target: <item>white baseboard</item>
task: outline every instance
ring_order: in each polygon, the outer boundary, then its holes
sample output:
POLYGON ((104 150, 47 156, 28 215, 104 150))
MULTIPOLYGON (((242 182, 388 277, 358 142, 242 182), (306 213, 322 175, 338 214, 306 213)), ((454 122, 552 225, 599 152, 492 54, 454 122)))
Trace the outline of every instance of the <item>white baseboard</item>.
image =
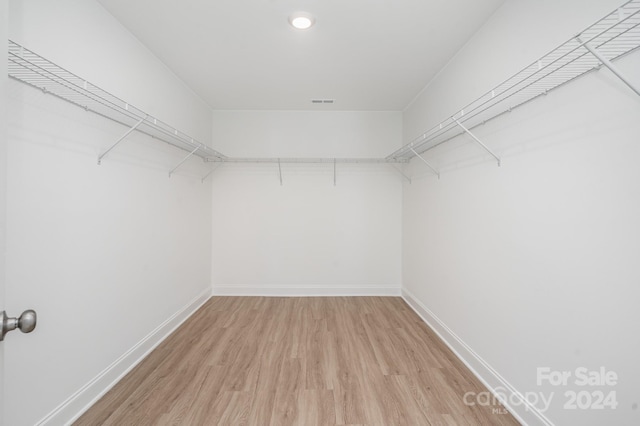
POLYGON ((211 290, 207 289, 191 301, 185 306, 165 321, 119 358, 50 413, 38 422, 35 426, 69 425, 75 421, 152 351, 211 297, 211 290))
POLYGON ((407 303, 440 338, 486 387, 490 392, 496 396, 516 419, 524 425, 533 426, 553 426, 552 422, 534 406, 529 403, 519 392, 494 369, 476 353, 441 320, 423 304, 408 290, 402 289, 402 297, 407 303), (498 389, 500 395, 505 395, 507 400, 502 400, 497 393, 498 389))
POLYGON ((272 286, 214 286, 213 291, 213 296, 255 296, 278 297, 311 297, 334 296, 401 296, 401 289, 398 287, 344 287, 326 286, 304 287, 272 286))

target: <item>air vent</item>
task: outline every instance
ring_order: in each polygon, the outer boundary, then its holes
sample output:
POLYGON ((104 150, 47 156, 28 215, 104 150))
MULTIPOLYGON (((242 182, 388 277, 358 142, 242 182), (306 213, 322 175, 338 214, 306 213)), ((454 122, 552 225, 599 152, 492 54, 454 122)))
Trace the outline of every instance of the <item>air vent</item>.
POLYGON ((333 99, 313 99, 312 98, 311 103, 316 104, 332 104, 336 101, 333 99))

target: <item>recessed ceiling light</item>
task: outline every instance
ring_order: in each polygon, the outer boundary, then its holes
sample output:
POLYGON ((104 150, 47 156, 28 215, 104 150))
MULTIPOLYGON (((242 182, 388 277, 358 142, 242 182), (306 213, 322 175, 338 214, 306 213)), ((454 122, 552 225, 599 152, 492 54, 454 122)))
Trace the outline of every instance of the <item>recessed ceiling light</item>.
POLYGON ((314 17, 310 14, 305 12, 296 12, 289 17, 289 22, 294 28, 303 30, 309 28, 314 25, 315 21, 314 17))

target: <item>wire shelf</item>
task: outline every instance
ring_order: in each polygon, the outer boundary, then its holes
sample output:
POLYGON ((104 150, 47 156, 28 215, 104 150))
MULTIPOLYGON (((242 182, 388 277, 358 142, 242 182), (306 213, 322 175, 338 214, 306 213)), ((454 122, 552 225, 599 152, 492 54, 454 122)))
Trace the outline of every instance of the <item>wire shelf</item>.
POLYGON ((140 122, 136 130, 188 152, 203 158, 226 158, 225 156, 208 146, 195 140, 191 137, 98 87, 35 53, 14 42, 9 39, 8 73, 10 77, 54 95, 58 97, 130 128, 140 122))
POLYGON ((600 67, 601 63, 585 46, 593 47, 604 57, 609 60, 614 60, 640 47, 640 0, 632 0, 583 31, 576 37, 569 40, 520 71, 401 148, 389 155, 386 159, 410 159, 458 136, 465 132, 458 123, 463 124, 466 129, 472 129, 502 115, 583 75, 600 67))
POLYGON ((279 158, 271 157, 249 157, 245 158, 233 157, 227 157, 223 159, 209 159, 208 162, 241 163, 274 163, 289 164, 294 163, 317 164, 373 164, 396 163, 407 163, 409 159, 364 158, 348 158, 308 157, 283 157, 279 158))
MULTIPOLYGON (((605 60, 614 60, 640 47, 640 0, 631 0, 566 42, 534 62, 421 135, 384 158, 246 158, 228 157, 157 119, 102 89, 16 43, 9 39, 8 72, 9 76, 100 115, 174 146, 189 153, 188 157, 194 154, 210 162, 249 163, 406 163, 417 155, 425 152, 538 97, 600 67, 602 62, 588 49, 595 49, 605 60)), ((428 164, 439 176, 438 171, 428 164)))
POLYGON ((404 159, 366 158, 230 158, 194 139, 115 96, 9 39, 8 75, 15 79, 51 94, 104 117, 163 141, 183 150, 212 162, 245 163, 347 163, 353 164, 392 163, 400 163, 409 161, 404 159))

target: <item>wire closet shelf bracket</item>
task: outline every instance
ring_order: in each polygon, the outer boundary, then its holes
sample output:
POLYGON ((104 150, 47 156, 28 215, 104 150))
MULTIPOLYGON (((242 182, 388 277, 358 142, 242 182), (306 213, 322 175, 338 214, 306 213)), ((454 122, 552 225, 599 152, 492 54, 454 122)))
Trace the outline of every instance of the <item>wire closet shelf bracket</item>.
POLYGON ((388 156, 387 159, 411 159, 417 156, 439 176, 439 172, 426 161, 422 154, 465 133, 470 136, 500 164, 500 158, 472 133, 474 128, 502 115, 583 75, 604 66, 608 68, 639 96, 640 88, 628 79, 611 62, 637 49, 640 45, 640 0, 631 0, 578 34, 459 110, 447 118, 388 156))
MULTIPOLYGON (((384 158, 250 158, 228 157, 78 76, 16 43, 9 39, 8 72, 10 77, 20 81, 126 126, 126 132, 98 157, 98 163, 133 131, 138 131, 181 149, 187 154, 169 172, 169 176, 191 157, 196 156, 219 165, 225 163, 273 163, 278 165, 281 177, 281 163, 331 163, 334 168, 334 184, 336 164, 346 163, 363 164, 406 163, 416 156, 423 162, 439 177, 441 173, 422 156, 426 151, 466 133, 500 164, 500 157, 495 153, 473 133, 473 129, 602 66, 607 67, 626 84, 640 96, 640 88, 623 75, 611 62, 640 47, 640 0, 630 0, 622 6, 462 108, 415 139, 384 158)), ((215 166, 202 180, 216 171, 215 166)), ((396 167, 406 180, 412 180, 396 167)))
POLYGON ((8 64, 8 75, 12 78, 39 89, 46 93, 51 94, 85 109, 121 124, 129 129, 107 149, 99 155, 97 160, 99 165, 104 157, 131 133, 136 130, 189 153, 169 174, 173 173, 187 158, 193 155, 206 159, 214 158, 225 159, 224 155, 160 120, 148 114, 97 86, 18 44, 9 39, 8 64))
POLYGON ((9 40, 8 61, 8 75, 12 78, 34 87, 123 125, 127 128, 126 132, 107 149, 99 155, 97 160, 100 165, 104 157, 134 131, 138 131, 174 146, 186 152, 186 156, 169 172, 169 176, 192 156, 198 156, 208 162, 221 163, 320 163, 345 164, 343 163, 362 164, 399 163, 409 161, 402 159, 372 158, 235 158, 228 157, 171 126, 137 108, 125 101, 13 41, 9 40))

